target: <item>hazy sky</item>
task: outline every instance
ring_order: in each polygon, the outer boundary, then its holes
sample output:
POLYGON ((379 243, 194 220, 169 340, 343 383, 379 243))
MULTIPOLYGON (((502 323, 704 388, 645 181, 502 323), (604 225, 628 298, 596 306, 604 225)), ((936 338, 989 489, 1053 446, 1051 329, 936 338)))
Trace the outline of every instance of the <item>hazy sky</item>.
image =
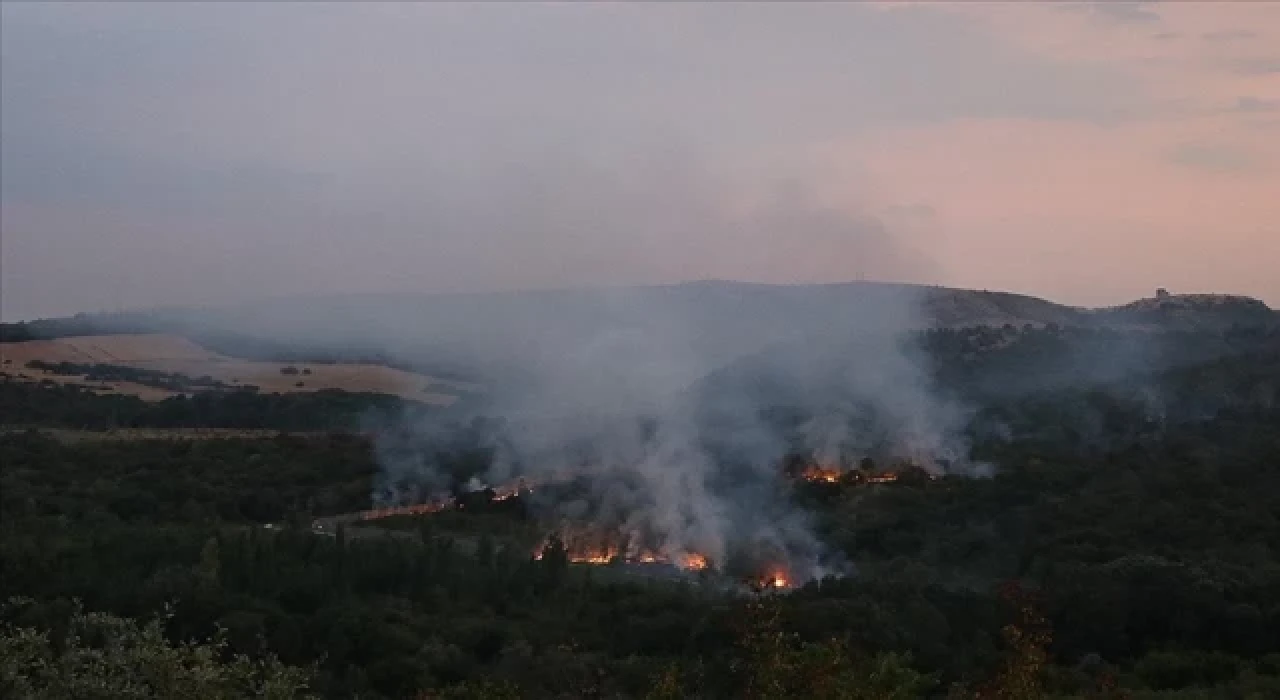
POLYGON ((1020 291, 1078 304, 1114 304, 1155 290, 1244 292, 1280 304, 1280 3, 918 4, 565 4, 65 4, 5 2, 0 8, 0 234, 0 316, 10 319, 152 305, 231 302, 267 296, 334 292, 475 290, 722 279, 799 282, 887 279, 1020 291))

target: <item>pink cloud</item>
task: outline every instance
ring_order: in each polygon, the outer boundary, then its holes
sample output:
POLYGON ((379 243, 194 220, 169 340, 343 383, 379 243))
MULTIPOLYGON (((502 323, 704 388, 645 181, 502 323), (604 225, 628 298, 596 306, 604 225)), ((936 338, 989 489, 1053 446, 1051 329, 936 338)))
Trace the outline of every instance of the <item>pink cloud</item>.
POLYGON ((1103 22, 1050 5, 995 5, 955 3, 938 6, 942 11, 967 13, 989 23, 1004 37, 1062 62, 1104 63, 1138 77, 1146 98, 1162 109, 1107 125, 1057 120, 984 119, 876 131, 814 149, 834 161, 857 163, 857 177, 836 186, 850 192, 870 179, 889 202, 925 202, 935 214, 921 231, 953 283, 1034 291, 1085 304, 1114 302, 1164 286, 1254 294, 1280 306, 1280 275, 1275 274, 1280 245, 1280 132, 1260 109, 1240 110, 1240 105, 1265 106, 1280 95, 1280 74, 1243 75, 1229 68, 1235 61, 1259 57, 1258 51, 1280 46, 1280 4, 1160 4, 1157 31, 1189 39, 1160 40, 1129 25, 1103 22), (1213 41, 1199 39, 1206 32, 1225 38, 1213 41))

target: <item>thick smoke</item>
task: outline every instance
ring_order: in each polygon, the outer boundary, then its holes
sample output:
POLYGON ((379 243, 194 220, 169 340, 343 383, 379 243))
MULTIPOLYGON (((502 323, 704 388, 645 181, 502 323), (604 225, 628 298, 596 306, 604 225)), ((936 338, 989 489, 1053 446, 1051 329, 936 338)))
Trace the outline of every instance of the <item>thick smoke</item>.
MULTIPOLYGON (((472 443, 483 447, 480 479, 496 486, 521 477, 533 485, 576 480, 577 490, 553 499, 532 499, 543 517, 568 523, 588 523, 617 532, 622 539, 673 560, 697 552, 718 566, 755 557, 785 564, 792 579, 805 580, 844 569, 816 538, 808 515, 793 505, 781 468, 785 456, 797 453, 832 462, 870 456, 907 461, 934 472, 971 470, 962 434, 967 412, 933 392, 926 366, 905 337, 926 325, 918 287, 876 284, 782 287, 732 283, 694 283, 672 286, 590 290, 543 295, 538 303, 516 294, 483 300, 519 323, 470 335, 470 342, 495 343, 515 356, 501 363, 502 384, 489 383, 475 413, 487 419, 470 423, 472 443)), ((425 490, 456 488, 474 475, 455 475, 448 454, 457 436, 432 419, 393 430, 381 445, 384 470, 376 499, 420 498, 425 490)), ((874 221, 844 219, 845 236, 888 238, 874 221)), ((780 211, 766 217, 772 226, 813 222, 810 212, 780 211)), ((474 348, 473 357, 495 358, 504 354, 488 346, 474 348)), ((467 313, 465 299, 457 299, 457 313, 467 313)), ((837 231, 829 214, 822 225, 837 231)))
POLYGON ((391 349, 427 373, 469 376, 484 387, 445 414, 376 426, 381 471, 373 498, 380 504, 426 501, 483 481, 489 485, 575 483, 554 498, 538 487, 535 503, 546 518, 600 524, 668 557, 694 551, 725 567, 736 558, 785 560, 794 579, 841 569, 815 538, 808 514, 792 505, 780 465, 789 454, 818 460, 906 460, 932 470, 965 469, 964 411, 932 390, 927 369, 902 336, 929 324, 917 286, 871 283, 788 286, 714 282, 556 290, 547 260, 562 259, 563 285, 699 278, 715 274, 763 281, 922 277, 933 271, 927 259, 874 218, 824 204, 802 186, 789 185, 762 199, 752 195, 771 186, 747 186, 703 172, 671 149, 654 148, 619 159, 626 167, 609 170, 542 153, 537 174, 518 172, 459 183, 459 197, 434 193, 415 225, 443 243, 436 251, 475 272, 478 288, 499 288, 527 280, 541 291, 347 297, 267 302, 208 312, 209 324, 287 343, 339 348, 345 356, 391 349), (539 262, 537 280, 512 273, 522 260, 539 262))

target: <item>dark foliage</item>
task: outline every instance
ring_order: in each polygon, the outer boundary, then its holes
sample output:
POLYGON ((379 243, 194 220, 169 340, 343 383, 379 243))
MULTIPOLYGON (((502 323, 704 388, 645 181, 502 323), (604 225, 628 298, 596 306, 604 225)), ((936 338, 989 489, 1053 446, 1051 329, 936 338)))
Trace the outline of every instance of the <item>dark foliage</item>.
POLYGON ((235 387, 216 380, 208 376, 192 377, 178 373, 171 373, 155 370, 107 364, 85 364, 66 362, 55 363, 36 360, 27 363, 27 367, 46 371, 61 376, 78 376, 90 381, 122 381, 174 391, 205 391, 217 389, 226 390, 233 389, 248 390, 248 387, 235 387))
MULTIPOLYGON (((166 630, 173 640, 210 636, 221 625, 230 652, 302 666, 318 663, 315 692, 334 697, 608 697, 1159 697, 1280 697, 1280 357, 1265 335, 1251 339, 1170 337, 1173 369, 1113 382, 987 393, 972 432, 976 456, 999 466, 993 479, 918 479, 871 487, 856 479, 802 486, 795 495, 815 511, 824 537, 857 564, 857 577, 821 580, 784 596, 744 599, 699 584, 638 580, 615 568, 571 565, 553 541, 538 561, 531 556, 541 538, 519 509, 474 508, 371 527, 355 524, 314 532, 311 519, 368 507, 375 467, 367 440, 343 435, 204 441, 62 442, 34 431, 0 436, 0 596, 28 596, 12 623, 62 634, 80 599, 86 608, 144 619, 175 602, 166 630)), ((340 393, 290 396, 218 395, 153 404, 62 388, 0 383, 2 422, 38 426, 335 427, 359 413, 392 406, 340 393)), ((1025 341, 1054 354, 1057 340, 1030 335, 1025 341)), ((1027 348, 1026 368, 1052 364, 1027 348)))
POLYGON ((294 431, 357 430, 365 419, 377 423, 374 417, 398 415, 404 412, 425 414, 433 410, 426 405, 383 394, 346 392, 335 390, 281 394, 265 394, 243 389, 175 396, 154 403, 129 395, 96 393, 88 388, 66 385, 41 385, 5 379, 0 384, 0 422, 8 426, 37 426, 92 430, 120 428, 195 428, 208 427, 294 431))

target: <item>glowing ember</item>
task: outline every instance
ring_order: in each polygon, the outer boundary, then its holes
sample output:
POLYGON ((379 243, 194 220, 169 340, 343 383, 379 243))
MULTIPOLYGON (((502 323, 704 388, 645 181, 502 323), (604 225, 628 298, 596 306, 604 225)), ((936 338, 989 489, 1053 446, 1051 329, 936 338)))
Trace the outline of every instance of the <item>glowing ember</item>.
POLYGON ((364 511, 359 514, 359 520, 376 520, 395 516, 431 514, 439 512, 453 505, 453 498, 449 500, 410 505, 379 508, 364 511))
MULTIPOLYGON (((602 565, 614 563, 657 565, 671 565, 689 571, 700 571, 709 568, 709 562, 704 555, 697 553, 684 553, 672 559, 653 550, 645 549, 625 555, 618 545, 610 544, 606 545, 598 544, 585 544, 571 540, 565 543, 568 560, 572 563, 602 565)), ((535 560, 541 560, 550 539, 539 546, 532 555, 535 560)))
POLYGON ((837 483, 840 479, 842 474, 839 469, 831 467, 825 467, 818 465, 810 465, 801 473, 801 477, 806 480, 812 482, 837 483))
POLYGON ((600 553, 572 556, 569 557, 570 561, 577 563, 600 564, 607 564, 615 558, 615 554, 607 553, 600 553))
POLYGON ((899 479, 899 474, 895 472, 884 472, 866 475, 860 472, 852 472, 843 471, 839 467, 816 464, 811 464, 799 472, 799 478, 812 483, 828 483, 833 484, 842 482, 846 477, 851 477, 855 481, 860 481, 871 484, 893 483, 899 479))
MULTIPOLYGON (((430 502, 408 505, 391 506, 361 511, 358 515, 359 520, 377 520, 394 516, 434 514, 449 509, 462 507, 457 498, 451 496, 438 498, 430 502)), ((506 501, 525 493, 531 493, 532 489, 522 477, 513 482, 492 488, 492 502, 498 502, 506 501)))
POLYGON ((681 555, 677 564, 682 568, 695 571, 700 571, 705 570, 708 566, 708 562, 705 556, 697 553, 688 553, 681 555))
POLYGON ((789 576, 783 569, 779 568, 744 580, 745 583, 758 593, 774 590, 780 590, 789 588, 794 584, 789 576))

